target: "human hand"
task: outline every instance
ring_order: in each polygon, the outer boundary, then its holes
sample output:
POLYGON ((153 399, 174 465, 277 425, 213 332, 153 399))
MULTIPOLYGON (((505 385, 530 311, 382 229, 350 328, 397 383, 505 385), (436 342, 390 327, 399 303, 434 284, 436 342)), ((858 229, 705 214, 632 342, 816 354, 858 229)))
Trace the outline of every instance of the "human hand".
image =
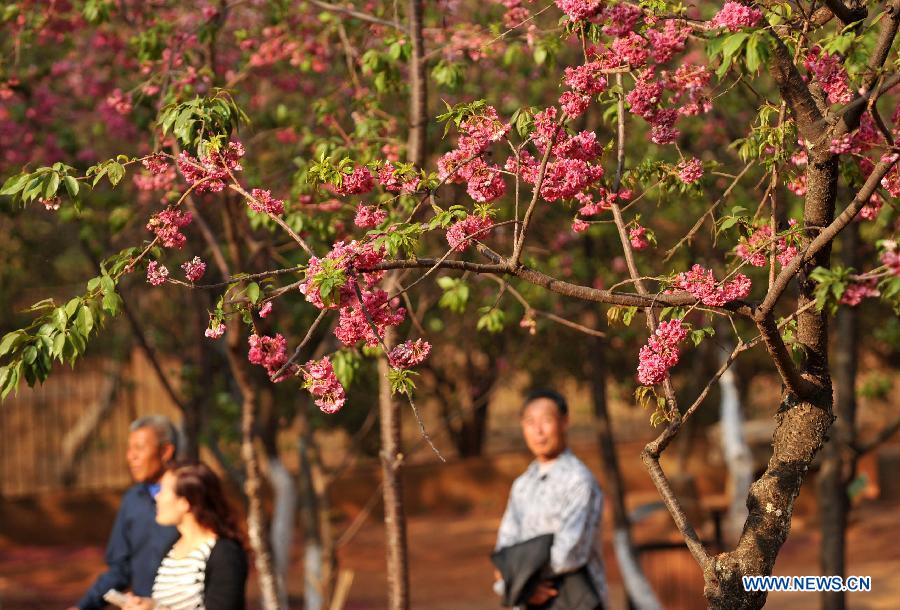
POLYGON ((526 601, 530 605, 542 605, 552 598, 558 595, 558 590, 553 587, 552 581, 547 580, 539 583, 529 599, 526 601))
POLYGON ((156 610, 156 605, 152 599, 139 597, 129 593, 127 596, 127 600, 123 608, 125 610, 156 610))

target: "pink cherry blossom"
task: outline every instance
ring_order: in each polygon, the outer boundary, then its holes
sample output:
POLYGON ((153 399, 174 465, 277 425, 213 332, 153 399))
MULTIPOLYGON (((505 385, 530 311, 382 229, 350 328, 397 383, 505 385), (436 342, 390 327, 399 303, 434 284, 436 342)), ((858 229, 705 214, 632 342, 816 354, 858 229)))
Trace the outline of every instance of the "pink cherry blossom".
POLYGON ((271 313, 273 309, 273 301, 268 301, 259 309, 258 314, 260 318, 267 318, 271 313))
POLYGON ((345 390, 337 378, 329 358, 326 357, 318 361, 312 360, 306 363, 303 368, 304 378, 304 387, 316 398, 315 403, 323 412, 329 414, 337 413, 345 404, 346 398, 345 390))
POLYGON ((702 303, 709 306, 722 306, 732 301, 745 298, 750 292, 752 285, 751 280, 743 274, 737 274, 733 280, 727 283, 719 283, 715 278, 712 271, 705 268, 698 264, 694 264, 690 271, 679 273, 675 279, 674 286, 689 292, 702 303))
POLYGON ((580 116, 586 111, 590 103, 590 97, 573 91, 566 91, 559 97, 559 103, 566 115, 573 118, 580 116))
POLYGON ((169 273, 168 269, 163 265, 154 260, 149 263, 147 269, 147 281, 154 286, 158 286, 166 282, 166 278, 168 277, 169 273))
POLYGON ((420 338, 415 341, 408 340, 398 345, 389 352, 388 356, 388 360, 391 366, 396 369, 410 369, 422 363, 429 355, 432 349, 430 343, 420 338))
POLYGON ((169 168, 169 163, 167 158, 162 153, 155 153, 146 157, 142 160, 142 164, 152 175, 157 175, 165 173, 169 168))
POLYGON ((638 380, 643 385, 652 386, 663 382, 669 370, 679 362, 679 353, 678 344, 687 337, 688 331, 682 324, 682 320, 675 319, 660 323, 646 345, 641 348, 639 353, 638 380))
POLYGON ((357 207, 354 224, 361 228, 368 229, 376 227, 383 223, 387 217, 387 212, 376 206, 368 206, 361 204, 357 207))
POLYGON ((578 233, 585 232, 590 227, 590 223, 580 218, 575 218, 572 223, 572 231, 578 233))
MULTIPOLYGON (((285 338, 281 334, 277 334, 273 337, 255 334, 250 335, 248 340, 250 347, 248 354, 248 360, 253 364, 264 366, 271 379, 287 361, 287 356, 286 351, 287 343, 285 338)), ((272 380, 278 382, 283 380, 284 376, 280 378, 272 380)))
POLYGON ((646 236, 646 228, 642 226, 638 226, 631 229, 629 233, 629 238, 632 249, 639 250, 645 249, 650 244, 646 236))
POLYGON ((481 241, 488 237, 490 233, 490 229, 493 225, 493 220, 489 217, 482 217, 475 215, 470 215, 450 226, 446 233, 447 240, 450 247, 458 252, 462 252, 475 243, 475 240, 481 241))
POLYGON ((602 10, 603 4, 603 0, 555 0, 557 5, 570 19, 574 21, 590 19, 598 14, 602 10))
POLYGON ((192 213, 169 208, 151 217, 146 226, 147 229, 151 231, 159 238, 162 245, 168 248, 182 248, 186 242, 186 238, 179 230, 192 222, 192 213))
POLYGON ((368 193, 374 188, 375 183, 375 179, 370 170, 364 166, 356 166, 350 174, 343 176, 341 184, 334 189, 337 193, 343 195, 356 195, 368 193))
POLYGON ((702 162, 696 158, 691 158, 693 159, 681 161, 678 166, 679 174, 679 179, 685 184, 692 184, 701 178, 704 172, 702 162))
POLYGON ((709 23, 709 27, 714 28, 724 27, 733 32, 739 31, 745 27, 754 27, 762 18, 762 13, 757 9, 738 2, 731 1, 725 3, 722 8, 709 23))
POLYGON ((877 280, 873 279, 850 284, 846 288, 839 302, 846 305, 853 307, 857 306, 865 298, 880 296, 880 291, 876 288, 877 280))
POLYGON ((810 50, 804 62, 806 69, 813 75, 827 95, 830 103, 846 103, 852 101, 854 95, 849 86, 849 78, 840 58, 825 51, 820 47, 816 46, 810 50))
POLYGON ((248 204, 251 209, 262 214, 268 214, 276 216, 281 216, 284 212, 284 201, 277 199, 272 196, 270 191, 256 188, 251 191, 252 199, 248 200, 248 204))
POLYGON ((225 333, 226 329, 225 324, 220 322, 214 326, 212 326, 206 329, 204 334, 208 338, 216 339, 221 337, 225 333))
POLYGON ((206 264, 197 255, 193 259, 182 264, 181 267, 189 281, 194 282, 202 278, 206 269, 206 264))

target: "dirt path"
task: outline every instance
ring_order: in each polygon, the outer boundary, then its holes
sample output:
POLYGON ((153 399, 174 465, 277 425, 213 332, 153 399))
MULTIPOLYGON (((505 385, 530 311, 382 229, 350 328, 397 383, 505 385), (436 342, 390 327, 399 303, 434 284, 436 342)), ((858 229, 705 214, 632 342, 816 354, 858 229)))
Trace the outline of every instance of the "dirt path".
MULTIPOLYGON (((499 606, 490 589, 492 571, 487 558, 493 544, 498 519, 496 515, 441 516, 429 515, 412 518, 409 525, 412 607, 418 610, 496 610, 499 606)), ((25 547, 0 547, 0 610, 58 610, 75 601, 103 564, 101 548, 25 547)), ((873 592, 851 594, 849 607, 854 610, 895 610, 900 607, 900 524, 898 504, 871 503, 856 510, 849 538, 849 570, 852 574, 873 576, 873 592)), ((385 607, 383 535, 379 524, 371 520, 341 553, 341 566, 355 573, 347 610, 376 610, 385 607)), ((693 610, 703 607, 698 569, 686 553, 677 551, 654 557, 646 566, 670 610, 693 610)), ((817 574, 818 534, 797 523, 779 558, 775 572, 779 575, 817 574)), ((819 603, 817 593, 772 593, 766 608, 776 610, 816 610, 819 603)), ((607 552, 614 609, 623 608, 622 594, 612 556, 607 552)), ((302 576, 298 562, 290 584, 292 607, 301 608, 302 576)))

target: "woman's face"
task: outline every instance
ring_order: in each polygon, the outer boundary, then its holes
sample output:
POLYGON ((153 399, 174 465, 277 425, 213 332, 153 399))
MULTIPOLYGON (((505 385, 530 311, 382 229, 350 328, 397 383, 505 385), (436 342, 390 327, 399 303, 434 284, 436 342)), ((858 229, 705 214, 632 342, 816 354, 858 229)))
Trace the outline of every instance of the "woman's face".
POLYGON ((171 472, 166 472, 162 477, 160 481, 161 486, 160 490, 156 496, 156 522, 161 525, 169 526, 172 525, 176 526, 180 524, 185 516, 190 512, 190 505, 186 499, 177 495, 175 491, 175 486, 176 476, 171 472))

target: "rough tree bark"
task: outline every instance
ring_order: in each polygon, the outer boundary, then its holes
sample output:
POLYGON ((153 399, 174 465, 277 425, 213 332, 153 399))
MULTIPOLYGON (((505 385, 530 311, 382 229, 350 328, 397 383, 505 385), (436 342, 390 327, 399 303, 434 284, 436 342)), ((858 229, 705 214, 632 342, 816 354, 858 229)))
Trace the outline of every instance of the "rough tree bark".
MULTIPOLYGON (((405 514, 403 503, 402 482, 400 472, 403 457, 401 443, 401 417, 400 403, 396 401, 391 393, 390 382, 388 378, 389 366, 386 355, 382 354, 378 361, 379 385, 379 406, 381 437, 381 453, 385 531, 386 539, 388 602, 388 610, 409 610, 409 585, 405 514)), ((395 345, 395 331, 389 327, 385 330, 384 341, 387 346, 395 345)))
POLYGON ((410 60, 410 107, 407 152, 409 162, 421 168, 424 164, 427 151, 426 129, 428 120, 427 105, 427 62, 425 56, 425 50, 423 30, 424 6, 423 0, 409 0, 407 7, 408 13, 408 32, 411 40, 412 50, 410 60))
MULTIPOLYGON (((784 268, 756 312, 756 320, 785 385, 773 440, 773 454, 763 475, 753 483, 747 502, 749 515, 736 548, 712 558, 704 564, 705 592, 711 610, 756 610, 765 604, 766 592, 745 592, 741 580, 742 575, 770 575, 778 553, 790 530, 792 509, 804 476, 815 455, 822 447, 834 418, 832 411, 832 386, 828 362, 828 323, 826 313, 809 308, 798 316, 797 340, 805 355, 800 366, 793 363, 774 325, 773 308, 794 273, 800 270, 798 308, 814 302, 815 283, 808 275, 817 266, 830 268, 831 241, 859 210, 877 186, 875 173, 841 215, 842 224, 825 230, 835 217, 838 157, 829 151, 830 140, 856 128, 864 106, 857 112, 846 113, 833 129, 823 130, 824 121, 821 109, 798 71, 786 46, 776 37, 770 70, 808 148, 807 187, 803 219, 809 251, 784 268)), ((865 96, 876 86, 897 32, 900 0, 893 0, 887 4, 877 41, 868 62, 869 71, 861 92, 865 96)), ((874 172, 884 172, 885 164, 881 162, 874 172)))

